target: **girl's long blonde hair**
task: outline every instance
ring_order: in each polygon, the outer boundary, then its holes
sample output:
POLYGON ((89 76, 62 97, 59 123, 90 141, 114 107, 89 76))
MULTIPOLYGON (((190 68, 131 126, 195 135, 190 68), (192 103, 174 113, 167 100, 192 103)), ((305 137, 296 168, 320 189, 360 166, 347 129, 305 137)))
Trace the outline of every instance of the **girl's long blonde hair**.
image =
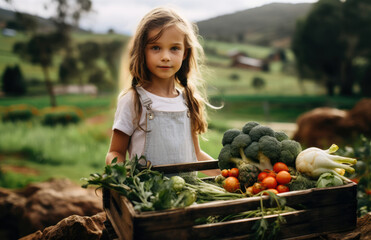
POLYGON ((204 54, 203 49, 198 40, 198 30, 196 25, 189 22, 182 17, 173 9, 166 7, 160 7, 154 9, 145 15, 140 22, 135 33, 126 49, 126 53, 123 59, 120 77, 120 81, 123 92, 119 95, 121 96, 130 90, 134 90, 134 103, 136 114, 134 121, 135 125, 139 127, 139 121, 142 109, 136 87, 142 86, 151 81, 150 77, 150 73, 146 65, 145 56, 145 48, 148 43, 159 39, 165 30, 172 26, 175 26, 184 33, 185 37, 186 58, 183 61, 181 68, 176 74, 176 86, 182 89, 190 112, 192 129, 193 132, 199 134, 206 132, 207 128, 207 124, 205 108, 205 104, 209 105, 203 88, 204 81, 201 75, 201 68, 204 58, 204 54), (161 29, 154 39, 148 39, 149 32, 155 29, 161 29))

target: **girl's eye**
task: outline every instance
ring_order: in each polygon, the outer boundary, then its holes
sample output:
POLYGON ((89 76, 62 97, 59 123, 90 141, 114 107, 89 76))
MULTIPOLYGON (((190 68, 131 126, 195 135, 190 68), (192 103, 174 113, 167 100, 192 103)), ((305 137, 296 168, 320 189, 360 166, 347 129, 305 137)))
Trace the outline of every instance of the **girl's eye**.
POLYGON ((159 50, 161 48, 158 46, 152 46, 151 49, 154 50, 159 50))
POLYGON ((176 51, 181 49, 178 47, 172 47, 171 50, 176 51))

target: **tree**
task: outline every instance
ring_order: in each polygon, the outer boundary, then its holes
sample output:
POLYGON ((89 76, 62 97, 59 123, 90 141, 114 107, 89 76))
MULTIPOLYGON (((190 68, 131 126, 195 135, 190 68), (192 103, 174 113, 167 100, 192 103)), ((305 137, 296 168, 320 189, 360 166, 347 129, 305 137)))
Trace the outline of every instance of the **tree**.
POLYGON ((301 77, 308 73, 316 77, 317 80, 325 83, 328 95, 334 95, 335 84, 339 76, 339 71, 345 50, 345 46, 344 42, 341 38, 342 34, 341 25, 338 24, 342 21, 341 10, 341 2, 337 0, 321 0, 316 3, 306 19, 297 21, 296 30, 292 43, 292 49, 295 55, 298 66, 299 73, 301 77))
POLYGON ((117 79, 118 73, 118 67, 119 59, 121 56, 123 46, 125 43, 121 41, 115 40, 113 41, 105 44, 104 43, 102 47, 103 51, 102 54, 105 61, 110 71, 111 75, 113 79, 117 79))
POLYGON ((78 67, 79 63, 77 58, 70 56, 66 56, 62 62, 59 67, 58 76, 59 74, 59 79, 63 84, 67 84, 72 82, 72 80, 76 78, 80 78, 80 71, 78 67))
POLYGON ((371 36, 371 0, 349 0, 345 1, 335 0, 320 0, 314 6, 306 18, 298 21, 292 43, 292 49, 295 55, 297 62, 297 67, 300 77, 311 76, 326 84, 328 95, 333 95, 335 86, 340 86, 340 95, 347 96, 353 95, 353 85, 358 82, 361 86, 362 92, 365 96, 370 96, 370 91, 367 91, 371 86, 369 74, 371 65, 371 46, 370 42, 371 36))
POLYGON ((347 0, 343 5, 344 22, 343 23, 345 35, 348 46, 345 56, 346 58, 343 71, 347 74, 342 78, 341 84, 342 82, 341 93, 344 95, 349 95, 351 87, 352 81, 357 81, 361 87, 361 92, 363 96, 371 96, 371 27, 370 29, 371 21, 371 0, 347 0))
POLYGON ((26 92, 26 84, 23 77, 21 70, 18 65, 13 66, 15 67, 7 66, 3 73, 2 78, 2 88, 5 94, 14 95, 24 95, 26 92))
POLYGON ((56 29, 50 33, 42 34, 34 33, 28 42, 18 42, 13 46, 13 50, 21 56, 34 64, 40 65, 44 75, 45 83, 50 99, 50 105, 54 107, 57 105, 52 82, 49 75, 49 69, 53 62, 54 55, 59 51, 66 50, 68 53, 70 46, 70 33, 72 25, 77 26, 79 19, 83 13, 90 11, 92 5, 91 0, 76 0, 72 1, 62 0, 49 0, 49 6, 56 6, 55 15, 52 19, 56 29))

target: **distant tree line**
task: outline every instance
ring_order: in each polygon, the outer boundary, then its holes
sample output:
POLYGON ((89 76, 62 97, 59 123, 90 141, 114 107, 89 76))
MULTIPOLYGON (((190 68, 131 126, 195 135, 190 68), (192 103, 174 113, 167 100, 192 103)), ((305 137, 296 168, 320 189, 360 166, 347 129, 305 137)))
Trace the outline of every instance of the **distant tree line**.
MULTIPOLYGON (((32 16, 20 13, 16 13, 14 20, 8 23, 18 30, 24 32, 29 35, 29 40, 15 43, 13 47, 14 52, 27 61, 41 67, 43 72, 45 85, 50 98, 50 106, 56 106, 57 104, 50 75, 50 68, 53 64, 56 55, 63 56, 58 72, 59 81, 64 84, 80 84, 91 83, 103 87, 113 87, 113 79, 117 79, 117 67, 118 59, 124 42, 117 40, 105 43, 99 43, 91 41, 75 44, 71 40, 71 33, 73 28, 77 26, 80 18, 92 9, 92 0, 75 0, 71 1, 59 0, 48 0, 47 6, 55 8, 55 13, 52 19, 54 26, 51 31, 37 31, 37 20, 32 16)), ((6 76, 9 79, 20 79, 14 74, 14 78, 4 72, 3 77, 3 84, 6 76)), ((14 72, 12 66, 7 66, 8 72, 14 72)), ((3 89, 6 94, 15 94, 3 89)), ((18 0, 7 0, 7 2, 14 2, 18 0)), ((19 66, 15 67, 20 71, 19 66)), ((24 89, 19 92, 24 93, 24 89)), ((22 81, 23 86, 25 81, 22 81)))
POLYGON ((351 96, 355 94, 354 87, 357 83, 360 87, 360 93, 364 96, 371 96, 371 6, 371 1, 367 0, 349 0, 345 1, 337 0, 319 0, 313 7, 305 19, 300 19, 297 23, 295 32, 292 43, 292 49, 296 57, 297 67, 300 77, 312 77, 326 86, 328 95, 332 95, 336 94, 335 89, 339 88, 339 94, 343 96, 351 96))

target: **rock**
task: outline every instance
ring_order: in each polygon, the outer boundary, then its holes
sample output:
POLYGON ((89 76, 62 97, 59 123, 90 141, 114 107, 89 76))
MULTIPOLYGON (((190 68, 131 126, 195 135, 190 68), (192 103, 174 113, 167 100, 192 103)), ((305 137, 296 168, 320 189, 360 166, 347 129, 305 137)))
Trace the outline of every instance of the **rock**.
POLYGON ((0 235, 8 236, 9 239, 15 239, 56 224, 61 220, 72 215, 91 216, 97 214, 103 210, 101 195, 99 191, 96 193, 94 189, 84 189, 80 186, 75 184, 69 180, 65 179, 54 179, 44 182, 31 184, 25 188, 20 190, 10 190, 0 188, 0 221, 5 224, 0 225, 0 235))
POLYGON ((101 239, 102 233, 104 226, 104 221, 106 220, 106 216, 105 212, 101 212, 91 217, 73 215, 66 218, 57 223, 55 226, 51 226, 46 228, 42 231, 38 230, 38 231, 32 234, 25 236, 19 240, 47 240, 45 239, 63 240, 67 239, 74 240, 72 239, 81 240, 97 240, 101 239))
POLYGON ((313 147, 328 148, 331 144, 335 143, 339 145, 350 143, 362 134, 369 137, 371 136, 371 99, 363 99, 356 104, 353 109, 347 111, 328 107, 318 108, 303 114, 298 117, 297 122, 297 129, 294 134, 293 139, 301 143, 305 147, 313 147))

